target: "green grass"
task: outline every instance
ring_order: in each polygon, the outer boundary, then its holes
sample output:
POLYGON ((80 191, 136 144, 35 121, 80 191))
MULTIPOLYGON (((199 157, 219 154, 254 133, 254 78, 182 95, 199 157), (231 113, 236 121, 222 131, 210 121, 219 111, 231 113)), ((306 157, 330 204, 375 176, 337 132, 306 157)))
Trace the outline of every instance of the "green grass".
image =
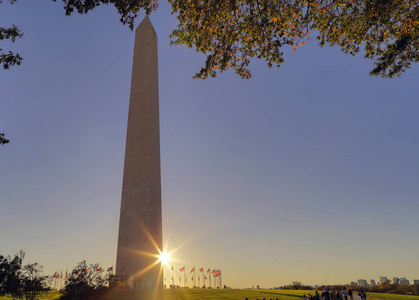
MULTIPOLYGON (((266 300, 278 298, 280 300, 300 300, 304 294, 313 293, 315 291, 302 291, 280 290, 257 290, 243 289, 219 290, 189 289, 174 289, 172 290, 165 290, 157 295, 153 295, 153 292, 145 290, 116 290, 112 291, 106 296, 102 300, 179 300, 243 300, 247 298, 251 300, 261 299, 265 298, 266 300)), ((419 296, 398 295, 392 294, 368 293, 368 300, 419 300, 419 296)), ((46 296, 39 299, 42 300, 58 300, 61 294, 57 292, 51 292, 46 296)), ((11 300, 11 297, 0 297, 0 300, 11 300)))
POLYGON ((367 293, 368 299, 369 300, 419 300, 419 296, 401 295, 394 294, 378 293, 367 293))
MULTIPOLYGON (((54 291, 52 292, 50 292, 46 295, 40 298, 40 300, 56 300, 60 298, 61 294, 61 293, 54 291)), ((13 298, 5 296, 1 297, 0 295, 0 300, 10 300, 13 298)))
POLYGON ((153 293, 149 291, 137 290, 111 291, 104 300, 118 300, 122 299, 127 300, 142 299, 153 300, 151 299, 166 300, 217 300, 221 299, 230 300, 243 300, 247 298, 250 300, 263 299, 263 298, 267 299, 294 300, 302 299, 302 295, 307 294, 307 291, 290 291, 268 290, 256 290, 238 289, 236 290, 232 289, 225 290, 207 289, 209 290, 201 289, 173 289, 169 290, 162 291, 164 292, 153 297, 153 293))

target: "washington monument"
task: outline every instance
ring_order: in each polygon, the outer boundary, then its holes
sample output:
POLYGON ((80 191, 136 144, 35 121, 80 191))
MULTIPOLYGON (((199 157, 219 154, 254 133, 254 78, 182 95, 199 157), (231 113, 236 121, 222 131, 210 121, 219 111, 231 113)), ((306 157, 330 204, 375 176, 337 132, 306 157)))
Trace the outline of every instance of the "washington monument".
POLYGON ((159 106, 158 85, 158 67, 157 36, 148 16, 146 16, 136 30, 129 108, 124 167, 118 243, 115 276, 121 278, 128 278, 131 287, 138 288, 147 288, 162 287, 163 281, 160 271, 160 264, 156 264, 157 259, 154 255, 158 255, 162 247, 161 179, 160 168, 159 106))

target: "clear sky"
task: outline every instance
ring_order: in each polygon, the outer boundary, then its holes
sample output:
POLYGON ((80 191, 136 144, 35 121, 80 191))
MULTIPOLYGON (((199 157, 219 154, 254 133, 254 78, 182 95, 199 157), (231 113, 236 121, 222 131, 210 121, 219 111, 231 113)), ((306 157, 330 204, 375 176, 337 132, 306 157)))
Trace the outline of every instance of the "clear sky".
MULTIPOLYGON (((224 283, 232 287, 274 287, 298 280, 306 284, 335 284, 383 276, 419 279, 419 147, 418 88, 419 70, 416 65, 400 78, 390 80, 368 76, 373 62, 344 54, 337 48, 319 48, 314 40, 294 51, 285 50, 285 62, 281 68, 268 69, 263 61, 253 61, 251 68, 253 76, 250 80, 241 79, 232 71, 204 81, 191 79, 204 63, 205 57, 186 47, 169 45, 169 35, 177 22, 166 2, 160 0, 160 8, 150 16, 159 41, 159 68, 162 188, 164 240, 169 250, 180 247, 174 255, 176 270, 185 264, 188 272, 194 265, 222 269, 224 283)), ((13 44, 1 41, 1 48, 18 51, 24 58, 22 65, 0 73, 0 128, 12 142, 0 148, 0 254, 13 254, 22 249, 26 252, 26 262, 37 262, 43 265, 47 274, 71 268, 84 258, 89 263, 99 263, 105 268, 115 265, 125 142, 134 40, 134 33, 119 22, 119 16, 113 7, 100 7, 86 15, 65 16, 61 2, 20 0, 14 6, 4 2, 0 7, 0 26, 18 24, 25 35, 13 44)), ((136 27, 144 15, 136 20, 136 27)))

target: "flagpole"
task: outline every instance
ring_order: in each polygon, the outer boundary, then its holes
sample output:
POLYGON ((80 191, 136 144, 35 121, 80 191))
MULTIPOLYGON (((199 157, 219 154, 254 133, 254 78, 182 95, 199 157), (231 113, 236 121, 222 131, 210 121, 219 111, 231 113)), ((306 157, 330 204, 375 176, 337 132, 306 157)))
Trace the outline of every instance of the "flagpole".
POLYGON ((175 278, 174 263, 172 266, 172 282, 173 286, 175 286, 174 282, 175 278))
POLYGON ((212 274, 210 269, 212 268, 209 268, 210 273, 209 274, 209 284, 212 289, 211 280, 211 276, 212 274))
POLYGON ((221 270, 219 270, 220 274, 219 272, 220 276, 220 288, 222 289, 223 288, 222 283, 222 277, 221 270))
POLYGON ((184 264, 184 287, 186 287, 186 269, 184 264))

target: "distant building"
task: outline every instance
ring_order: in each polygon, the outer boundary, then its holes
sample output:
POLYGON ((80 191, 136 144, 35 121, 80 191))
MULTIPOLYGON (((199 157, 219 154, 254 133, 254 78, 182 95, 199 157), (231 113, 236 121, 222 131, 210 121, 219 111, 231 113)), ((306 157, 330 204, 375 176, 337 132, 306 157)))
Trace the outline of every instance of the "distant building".
POLYGON ((358 283, 356 282, 351 282, 350 285, 353 286, 358 286, 358 283))
POLYGON ((361 287, 368 287, 368 285, 367 280, 363 279, 358 279, 358 285, 361 287))
POLYGON ((414 281, 413 279, 414 284, 419 284, 419 280, 415 279, 414 281))
POLYGON ((403 277, 404 278, 400 278, 400 284, 403 285, 410 285, 410 281, 403 277))
POLYGON ((376 286, 376 283, 374 279, 370 279, 370 286, 376 286))
POLYGON ((381 276, 380 279, 380 283, 382 283, 386 281, 387 279, 388 281, 387 277, 381 276))
POLYGON ((396 277, 393 278, 393 283, 396 284, 400 284, 400 278, 396 277))

